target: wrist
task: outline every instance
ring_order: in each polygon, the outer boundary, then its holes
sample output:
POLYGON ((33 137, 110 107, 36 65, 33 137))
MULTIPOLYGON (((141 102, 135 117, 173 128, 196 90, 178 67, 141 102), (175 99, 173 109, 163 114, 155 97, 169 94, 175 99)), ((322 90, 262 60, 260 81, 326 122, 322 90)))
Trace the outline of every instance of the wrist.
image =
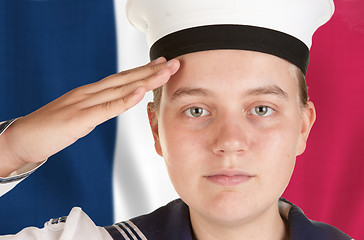
POLYGON ((11 131, 11 130, 10 126, 18 119, 15 119, 0 123, 0 173, 0 177, 7 177, 13 172, 27 164, 27 163, 16 157, 16 156, 9 145, 9 135, 11 131))

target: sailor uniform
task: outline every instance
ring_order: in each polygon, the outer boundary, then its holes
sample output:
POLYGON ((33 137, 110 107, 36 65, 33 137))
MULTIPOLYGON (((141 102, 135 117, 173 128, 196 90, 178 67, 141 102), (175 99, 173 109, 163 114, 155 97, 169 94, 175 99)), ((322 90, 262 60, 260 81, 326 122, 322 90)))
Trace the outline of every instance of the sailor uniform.
MULTIPOLYGON (((149 239, 155 240, 160 239, 187 240, 193 240, 188 207, 181 199, 178 199, 165 206, 160 208, 152 213, 134 218, 129 221, 116 224, 105 228, 115 240, 128 239, 136 239, 140 240, 149 239)), ((288 217, 288 222, 290 230, 290 240, 346 240, 353 239, 336 228, 324 223, 309 220, 304 214, 302 210, 284 199, 278 200, 291 205, 288 217)))
POLYGON ((13 119, 6 121, 0 123, 0 135, 14 122, 18 119, 16 118, 14 119, 13 119))

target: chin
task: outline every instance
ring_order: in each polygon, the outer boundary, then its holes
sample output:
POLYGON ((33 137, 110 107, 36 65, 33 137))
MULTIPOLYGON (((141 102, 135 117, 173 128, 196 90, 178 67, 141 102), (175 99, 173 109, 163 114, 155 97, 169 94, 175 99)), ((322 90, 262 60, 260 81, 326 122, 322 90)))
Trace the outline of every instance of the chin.
POLYGON ((199 212, 209 218, 222 223, 231 225, 232 224, 243 223, 241 222, 250 221, 259 211, 259 204, 254 198, 250 197, 238 192, 228 191, 224 191, 208 199, 202 200, 199 204, 201 210, 199 212))

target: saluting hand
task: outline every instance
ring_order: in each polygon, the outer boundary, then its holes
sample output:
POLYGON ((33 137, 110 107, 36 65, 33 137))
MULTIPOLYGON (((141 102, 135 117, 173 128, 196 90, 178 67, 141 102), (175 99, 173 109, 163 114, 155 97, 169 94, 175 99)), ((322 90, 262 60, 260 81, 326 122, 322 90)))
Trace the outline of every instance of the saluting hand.
POLYGON ((4 132, 0 137, 0 145, 2 149, 0 152, 0 176, 6 176, 27 163, 34 163, 43 161, 47 158, 65 148, 89 133, 98 125, 110 119, 119 115, 134 106, 141 101, 146 92, 159 87, 167 82, 171 75, 175 74, 179 68, 179 61, 175 59, 168 62, 164 58, 160 58, 144 66, 130 70, 121 72, 107 77, 97 82, 82 86, 70 91, 52 102, 32 113, 19 119, 4 132))

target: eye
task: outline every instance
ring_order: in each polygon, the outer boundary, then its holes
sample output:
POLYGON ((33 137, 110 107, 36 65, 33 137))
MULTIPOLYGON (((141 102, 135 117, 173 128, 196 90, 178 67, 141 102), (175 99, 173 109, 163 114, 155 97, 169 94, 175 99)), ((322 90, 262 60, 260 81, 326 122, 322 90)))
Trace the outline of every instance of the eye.
POLYGON ((261 105, 259 106, 257 106, 252 109, 249 113, 257 116, 268 116, 272 114, 275 110, 267 106, 261 105))
POLYGON ((187 109, 184 112, 187 116, 195 118, 208 115, 211 113, 206 110, 200 107, 192 107, 187 109))

